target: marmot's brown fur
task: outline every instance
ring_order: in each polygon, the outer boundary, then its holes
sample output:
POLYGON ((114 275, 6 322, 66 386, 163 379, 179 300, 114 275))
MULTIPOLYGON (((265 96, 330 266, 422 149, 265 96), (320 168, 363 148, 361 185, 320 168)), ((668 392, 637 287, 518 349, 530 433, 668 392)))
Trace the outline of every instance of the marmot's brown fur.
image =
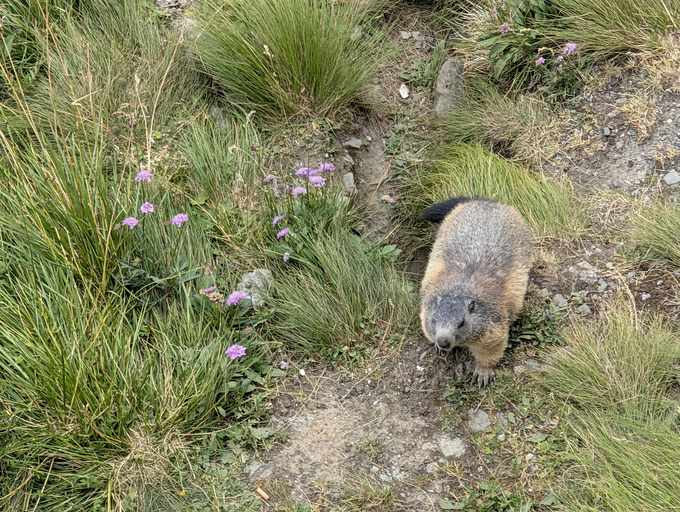
POLYGON ((441 222, 421 285, 421 324, 426 337, 441 350, 449 351, 458 346, 467 347, 474 357, 476 365, 473 377, 484 388, 496 375, 493 369, 501 358, 507 345, 510 325, 522 308, 533 258, 532 237, 522 217, 513 207, 491 200, 460 197, 447 200, 428 208, 424 215, 427 220, 441 222))

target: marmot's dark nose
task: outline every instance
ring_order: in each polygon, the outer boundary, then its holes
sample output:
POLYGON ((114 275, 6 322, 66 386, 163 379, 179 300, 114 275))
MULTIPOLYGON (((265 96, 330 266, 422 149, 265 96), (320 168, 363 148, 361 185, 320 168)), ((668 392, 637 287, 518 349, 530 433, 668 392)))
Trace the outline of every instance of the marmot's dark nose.
POLYGON ((449 348, 450 344, 450 343, 448 340, 444 339, 442 340, 437 340, 437 344, 440 348, 445 349, 449 348))

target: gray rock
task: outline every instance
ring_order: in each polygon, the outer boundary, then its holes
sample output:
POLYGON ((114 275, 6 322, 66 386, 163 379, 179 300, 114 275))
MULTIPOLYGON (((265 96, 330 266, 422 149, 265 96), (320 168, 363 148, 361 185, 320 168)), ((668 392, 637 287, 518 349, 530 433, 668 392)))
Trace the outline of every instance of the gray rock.
POLYGON ((389 101, 382 92, 381 87, 377 84, 369 84, 363 88, 363 95, 366 102, 373 105, 375 107, 379 107, 389 105, 389 101))
POLYGON ((677 171, 671 171, 664 176, 664 180, 669 186, 673 187, 677 186, 680 182, 680 173, 679 175, 677 171))
POLYGON ((591 314, 591 310, 589 306, 587 304, 583 304, 577 308, 576 311, 581 314, 586 315, 591 314))
POLYGON ((520 375, 526 371, 526 367, 523 365, 517 365, 513 367, 513 371, 516 375, 520 375))
POLYGON ((474 432, 483 432, 491 424, 491 420, 488 414, 484 411, 480 409, 475 412, 473 409, 470 409, 468 413, 471 419, 469 423, 470 429, 474 432))
POLYGON ((538 361, 534 359, 527 359, 524 363, 524 365, 528 371, 535 371, 539 369, 540 365, 538 361))
POLYGON ((542 288, 542 289, 538 291, 538 295, 543 298, 545 298, 549 297, 549 290, 546 288, 542 288))
POLYGON ((601 293, 605 291, 608 286, 608 285, 601 277, 598 282, 598 284, 597 291, 601 293))
POLYGON ((611 131, 609 127, 605 127, 603 130, 604 136, 610 136, 611 132, 611 131))
POLYGON ((438 464, 435 462, 433 462, 426 465, 426 472, 430 474, 431 474, 437 471, 438 469, 438 464))
POLYGON ((267 296, 271 287, 272 281, 272 276, 271 271, 264 269, 257 269, 242 276, 242 280, 237 287, 238 291, 245 293, 247 297, 251 300, 253 307, 257 308, 262 304, 263 298, 267 296))
POLYGON ((505 429, 509 428, 509 424, 508 415, 505 413, 498 413, 496 417, 499 424, 505 429))
POLYGON ((351 194, 356 192, 357 190, 355 184, 354 177, 354 173, 350 172, 343 175, 343 183, 345 191, 351 194))
POLYGON ((399 32, 402 39, 409 39, 411 36, 411 32, 407 31, 401 31, 399 32))
POLYGON ((579 278, 587 284, 591 285, 596 283, 598 279, 597 271, 593 269, 587 269, 589 270, 584 270, 579 273, 579 278))
POLYGON ((619 150, 623 148, 624 144, 624 143, 620 141, 616 143, 616 148, 619 150))
POLYGON ((462 93, 462 85, 461 78, 463 71, 463 62, 452 59, 448 59, 443 65, 439 72, 436 82, 435 91, 435 97, 432 109, 436 112, 443 112, 451 110, 459 106, 462 93))
POLYGON ((273 474, 276 468, 274 463, 263 464, 255 461, 245 467, 245 471, 247 472, 250 479, 255 480, 264 480, 270 478, 273 474))
POLYGON ((504 441, 506 437, 504 433, 497 435, 497 439, 500 441, 504 441))
POLYGON ((349 149, 353 149, 357 150, 361 148, 362 146, 362 140, 357 138, 352 138, 344 143, 343 146, 349 149))
POLYGON ((568 305, 568 301, 564 297, 562 294, 557 294, 552 298, 553 302, 555 302, 558 307, 565 307, 568 305))
POLYGON ((452 439, 448 436, 444 436, 440 438, 438 444, 440 449, 442 453, 445 457, 460 457, 466 453, 465 445, 461 438, 456 438, 452 439))

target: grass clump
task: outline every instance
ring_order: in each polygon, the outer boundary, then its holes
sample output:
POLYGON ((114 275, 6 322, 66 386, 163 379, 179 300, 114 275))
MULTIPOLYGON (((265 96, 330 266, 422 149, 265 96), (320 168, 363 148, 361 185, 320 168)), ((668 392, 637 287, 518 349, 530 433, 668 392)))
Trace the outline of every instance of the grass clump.
POLYGON ((461 106, 449 112, 440 115, 436 123, 441 127, 446 140, 465 143, 480 142, 488 148, 500 152, 520 161, 529 161, 538 162, 551 157, 560 149, 561 127, 555 120, 549 105, 537 97, 515 94, 504 94, 485 77, 468 74, 461 106))
MULTIPOLYGON (((403 197, 408 218, 421 220, 423 211, 431 205, 450 197, 461 196, 491 198, 516 207, 527 223, 536 238, 578 236, 584 226, 584 216, 580 210, 572 188, 568 182, 558 182, 539 173, 530 171, 524 167, 507 161, 488 151, 478 144, 474 145, 459 144, 445 147, 427 166, 414 172, 403 197)), ((416 238, 423 238, 422 224, 414 224, 416 238)))
POLYGON ((632 218, 633 228, 631 235, 631 241, 641 248, 650 250, 657 258, 680 267, 680 248, 677 243, 680 226, 680 212, 677 208, 668 206, 658 206, 658 207, 642 209, 632 218))
POLYGON ((251 110, 269 121, 303 115, 334 117, 350 104, 361 100, 361 88, 372 78, 380 62, 381 40, 385 30, 373 28, 368 22, 372 12, 370 3, 311 0, 270 1, 264 0, 221 0, 203 4, 196 14, 201 30, 191 46, 201 60, 205 71, 215 82, 233 109, 247 114, 251 110))
POLYGON ((568 338, 569 349, 557 356, 550 369, 539 381, 562 408, 567 427, 576 440, 567 437, 569 448, 577 464, 567 475, 562 499, 567 509, 574 510, 623 512, 629 510, 652 511, 677 509, 680 505, 680 468, 676 462, 680 457, 679 417, 677 409, 677 385, 680 351, 677 334, 670 330, 657 317, 642 321, 618 303, 595 325, 579 323, 568 338))

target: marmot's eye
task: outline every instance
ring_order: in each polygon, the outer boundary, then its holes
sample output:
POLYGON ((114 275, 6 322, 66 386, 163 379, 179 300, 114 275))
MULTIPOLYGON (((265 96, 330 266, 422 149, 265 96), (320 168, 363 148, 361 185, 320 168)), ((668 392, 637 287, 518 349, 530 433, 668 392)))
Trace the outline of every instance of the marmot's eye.
POLYGON ((462 328, 464 325, 465 321, 463 319, 458 326, 458 329, 462 328))
POLYGON ((468 312, 470 313, 474 312, 475 308, 475 302, 473 301, 471 301, 468 306, 468 312))

